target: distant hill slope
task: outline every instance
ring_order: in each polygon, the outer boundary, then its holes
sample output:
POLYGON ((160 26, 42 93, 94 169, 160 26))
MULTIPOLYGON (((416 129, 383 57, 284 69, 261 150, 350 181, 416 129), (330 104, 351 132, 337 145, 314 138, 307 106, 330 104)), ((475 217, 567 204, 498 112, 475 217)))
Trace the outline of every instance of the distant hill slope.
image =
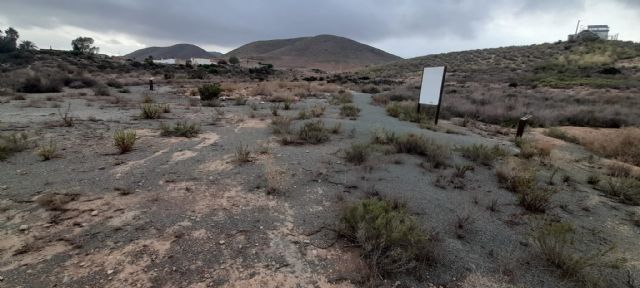
POLYGON ((261 41, 253 42, 242 46, 225 54, 228 56, 236 56, 242 58, 252 58, 259 59, 276 64, 276 66, 299 67, 331 66, 347 68, 352 67, 359 67, 391 62, 401 60, 402 58, 373 47, 363 44, 347 38, 330 35, 319 35, 312 37, 307 37, 261 41))
POLYGON ((430 55, 413 58, 367 68, 356 73, 362 76, 367 76, 375 78, 404 79, 419 78, 424 67, 447 65, 449 74, 462 81, 478 81, 492 83, 497 82, 530 80, 544 85, 561 86, 548 81, 559 79, 572 85, 584 84, 588 85, 601 83, 580 83, 580 81, 594 80, 598 78, 606 79, 611 82, 619 78, 638 78, 637 71, 632 64, 640 57, 640 44, 631 42, 615 41, 597 41, 593 42, 563 42, 473 50, 430 55), (612 76, 600 71, 614 66, 621 71, 620 75, 612 76))
POLYGON ((198 46, 191 44, 177 44, 167 47, 150 47, 137 50, 124 56, 127 59, 143 60, 149 56, 151 56, 155 59, 169 58, 173 58, 186 59, 194 57, 195 58, 209 58, 213 55, 198 46))

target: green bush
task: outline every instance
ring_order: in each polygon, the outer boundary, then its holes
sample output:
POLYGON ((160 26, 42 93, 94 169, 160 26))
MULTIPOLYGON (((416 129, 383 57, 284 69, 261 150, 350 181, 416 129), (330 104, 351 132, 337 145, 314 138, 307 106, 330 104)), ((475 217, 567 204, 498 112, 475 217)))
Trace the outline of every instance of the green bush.
POLYGON ((179 121, 172 127, 163 123, 160 124, 161 136, 169 137, 173 136, 174 137, 182 137, 191 138, 197 136, 200 132, 200 128, 199 124, 195 123, 191 123, 186 121, 179 121))
POLYGON ((201 101, 206 101, 217 100, 220 96, 223 90, 220 85, 221 84, 215 83, 211 84, 205 84, 198 88, 198 90, 200 97, 201 101))
POLYGON ((329 139, 328 131, 325 127, 323 121, 317 120, 319 121, 314 121, 305 123, 301 128, 298 133, 298 138, 303 141, 307 143, 313 144, 317 144, 325 142, 329 139))
POLYGON ((430 236, 419 227, 414 218, 410 216, 405 207, 399 204, 384 200, 368 199, 350 205, 344 211, 341 218, 341 233, 363 249, 363 257, 376 275, 381 275, 402 272, 413 269, 428 259, 430 236))
POLYGON ((136 141, 136 132, 129 130, 118 130, 113 134, 114 144, 119 150, 120 154, 126 153, 132 150, 134 145, 136 141))

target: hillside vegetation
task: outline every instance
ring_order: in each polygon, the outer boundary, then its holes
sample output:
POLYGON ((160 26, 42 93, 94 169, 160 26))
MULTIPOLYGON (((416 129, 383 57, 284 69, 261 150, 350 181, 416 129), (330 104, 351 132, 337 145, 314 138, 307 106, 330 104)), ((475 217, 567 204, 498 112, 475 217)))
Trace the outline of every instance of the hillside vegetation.
POLYGON ((360 67, 365 66, 392 62, 403 59, 399 57, 378 49, 355 41, 347 38, 330 35, 319 35, 312 37, 305 37, 289 39, 283 39, 253 42, 240 47, 227 53, 228 56, 235 56, 243 58, 254 58, 263 60, 281 66, 305 68, 325 67, 329 64, 334 65, 338 68, 360 67))
POLYGON ((444 101, 444 117, 468 117, 490 123, 513 126, 519 117, 528 114, 533 114, 533 124, 542 126, 559 125, 602 127, 619 127, 631 125, 640 125, 640 100, 637 96, 640 86, 640 43, 613 41, 595 41, 591 42, 563 42, 456 52, 419 57, 361 70, 354 74, 338 75, 334 81, 339 82, 355 82, 367 92, 379 93, 376 97, 378 103, 385 105, 390 101, 416 100, 419 93, 421 72, 424 67, 446 65, 448 69, 444 101))

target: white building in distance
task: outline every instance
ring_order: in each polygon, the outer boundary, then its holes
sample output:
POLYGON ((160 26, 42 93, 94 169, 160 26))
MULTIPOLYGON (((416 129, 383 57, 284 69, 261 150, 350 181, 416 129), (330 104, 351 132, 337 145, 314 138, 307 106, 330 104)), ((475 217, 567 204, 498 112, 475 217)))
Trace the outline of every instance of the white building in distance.
POLYGON ((601 39, 605 40, 609 40, 609 26, 607 25, 588 25, 586 30, 587 30, 597 35, 601 39))

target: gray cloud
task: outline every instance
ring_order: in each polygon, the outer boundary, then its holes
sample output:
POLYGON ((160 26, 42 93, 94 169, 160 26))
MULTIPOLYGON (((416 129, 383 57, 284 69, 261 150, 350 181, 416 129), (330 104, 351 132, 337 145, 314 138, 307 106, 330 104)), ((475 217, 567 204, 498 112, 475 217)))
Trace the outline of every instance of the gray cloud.
MULTIPOLYGON (((539 13, 546 16, 566 17, 568 10, 572 13, 583 11, 590 0, 553 1, 549 0, 462 0, 440 1, 410 0, 387 1, 381 0, 328 0, 315 2, 294 0, 246 0, 242 1, 222 0, 218 1, 176 0, 139 1, 117 0, 56 0, 4 0, 0 14, 13 26, 28 28, 55 29, 63 25, 78 27, 99 33, 115 32, 128 35, 145 44, 182 42, 225 47, 235 47, 248 42, 258 40, 327 34, 336 34, 367 43, 380 43, 390 39, 399 39, 420 37, 437 41, 444 39, 474 40, 478 38, 489 23, 506 16, 519 16, 539 13), (515 15, 505 15, 500 13, 511 13, 515 15)), ((639 9, 633 0, 618 0, 635 9, 639 9)))

